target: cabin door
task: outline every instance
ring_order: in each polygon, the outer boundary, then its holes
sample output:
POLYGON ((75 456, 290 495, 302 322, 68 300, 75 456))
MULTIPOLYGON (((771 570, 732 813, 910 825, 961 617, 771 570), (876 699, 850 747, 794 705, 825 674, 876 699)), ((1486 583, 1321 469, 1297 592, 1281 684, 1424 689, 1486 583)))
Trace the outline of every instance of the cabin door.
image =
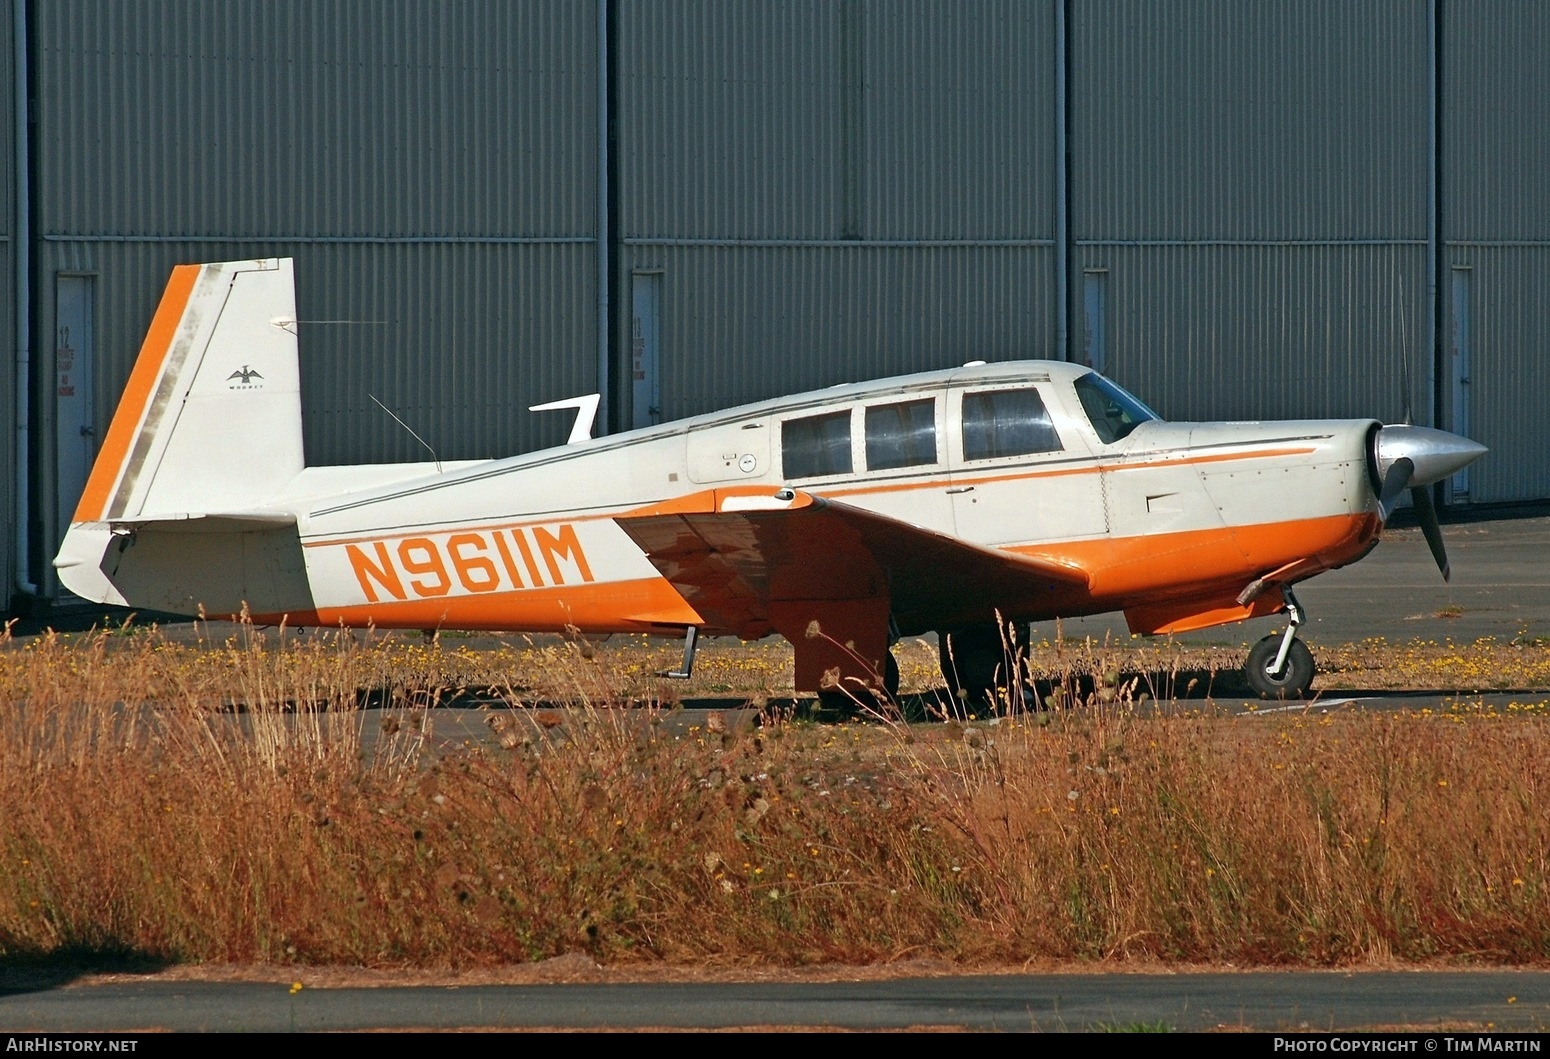
POLYGON ((1053 419, 1047 385, 1022 382, 1003 386, 972 387, 953 392, 949 401, 950 496, 958 535, 976 543, 994 545, 1032 544, 1104 535, 1108 527, 1101 472, 1081 433, 1053 419))

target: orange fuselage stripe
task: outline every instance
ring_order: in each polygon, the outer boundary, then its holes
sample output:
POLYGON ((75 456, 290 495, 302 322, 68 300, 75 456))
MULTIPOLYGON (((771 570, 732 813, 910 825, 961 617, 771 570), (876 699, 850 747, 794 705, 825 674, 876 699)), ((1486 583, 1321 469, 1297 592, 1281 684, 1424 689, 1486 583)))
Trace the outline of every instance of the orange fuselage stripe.
MULTIPOLYGON (((560 632, 572 627, 585 632, 626 632, 704 624, 703 618, 662 578, 648 578, 625 581, 408 600, 335 607, 319 607, 313 612, 288 614, 290 625, 431 629, 437 628, 543 632, 560 632)), ((280 616, 267 614, 262 620, 274 621, 280 616)))
POLYGON ((106 517, 113 494, 156 386, 201 269, 200 265, 185 265, 174 268, 101 447, 74 515, 75 522, 100 520, 106 517))
MULTIPOLYGON (((1129 537, 1011 546, 1006 551, 1081 569, 1091 575, 1091 587, 1063 586, 1040 592, 1038 599, 1006 600, 1032 617, 1074 616, 1140 606, 1165 600, 1236 594, 1253 578, 1298 559, 1311 559, 1318 569, 1339 566, 1362 556, 1380 527, 1372 513, 1357 513, 1273 523, 1129 537)), ((704 624, 703 619, 665 579, 648 578, 567 586, 318 608, 316 612, 290 615, 290 623, 398 628, 452 628, 558 632, 569 626, 596 633, 704 624)), ((724 601, 717 597, 704 600, 711 608, 724 601)))

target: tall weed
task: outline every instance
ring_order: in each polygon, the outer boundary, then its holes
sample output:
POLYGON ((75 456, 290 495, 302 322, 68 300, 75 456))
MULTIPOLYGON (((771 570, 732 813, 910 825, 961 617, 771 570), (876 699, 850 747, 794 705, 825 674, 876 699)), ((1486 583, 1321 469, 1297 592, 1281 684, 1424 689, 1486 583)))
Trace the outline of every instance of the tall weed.
POLYGON ((758 963, 873 962, 928 956, 958 961, 1165 960, 1337 965, 1404 960, 1539 961, 1550 948, 1547 718, 1539 708, 1228 718, 1157 711, 1087 658, 1082 708, 913 725, 883 709, 872 723, 820 727, 769 714, 755 727, 721 715, 627 708, 586 645, 561 645, 533 654, 545 672, 508 674, 510 699, 535 682, 570 685, 575 709, 492 709, 490 743, 455 747, 436 742, 432 704, 457 689, 429 652, 391 666, 370 637, 245 631, 197 652, 121 631, 0 646, 0 958, 97 948, 171 959, 455 967, 533 960, 579 950, 601 961, 758 963))

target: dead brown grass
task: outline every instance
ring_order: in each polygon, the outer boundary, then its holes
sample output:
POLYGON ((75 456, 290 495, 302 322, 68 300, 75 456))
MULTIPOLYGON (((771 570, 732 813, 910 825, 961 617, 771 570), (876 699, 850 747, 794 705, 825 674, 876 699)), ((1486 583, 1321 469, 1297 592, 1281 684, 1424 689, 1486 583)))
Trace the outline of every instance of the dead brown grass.
POLYGON ((1541 709, 1232 718, 1156 713, 1128 694, 1015 722, 814 726, 771 717, 761 729, 663 722, 657 711, 610 709, 616 672, 568 645, 538 651, 545 680, 587 705, 546 715, 507 711, 498 749, 438 748, 427 703, 458 683, 429 653, 392 664, 371 641, 344 636, 278 643, 247 631, 223 644, 177 649, 155 636, 47 637, 0 652, 0 958, 114 951, 176 961, 477 968, 581 952, 607 965, 654 962, 749 966, 943 959, 954 963, 1099 960, 1121 965, 1168 961, 1344 965, 1409 960, 1540 963, 1550 949, 1550 757, 1541 709), (363 687, 382 708, 359 710, 363 687))

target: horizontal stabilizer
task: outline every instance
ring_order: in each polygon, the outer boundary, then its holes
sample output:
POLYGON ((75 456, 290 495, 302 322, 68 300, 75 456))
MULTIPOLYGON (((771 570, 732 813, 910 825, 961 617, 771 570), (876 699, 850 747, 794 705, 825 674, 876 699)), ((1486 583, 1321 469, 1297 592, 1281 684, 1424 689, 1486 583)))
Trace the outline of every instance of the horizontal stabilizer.
POLYGON ((61 581, 76 595, 91 602, 211 616, 298 614, 312 611, 312 598, 295 517, 280 513, 248 512, 241 513, 183 514, 74 523, 54 562, 61 581))
POLYGON ((247 512, 243 513, 190 513, 111 520, 107 523, 114 532, 137 532, 144 529, 161 527, 187 533, 229 533, 262 531, 297 525, 297 515, 287 512, 247 512))

